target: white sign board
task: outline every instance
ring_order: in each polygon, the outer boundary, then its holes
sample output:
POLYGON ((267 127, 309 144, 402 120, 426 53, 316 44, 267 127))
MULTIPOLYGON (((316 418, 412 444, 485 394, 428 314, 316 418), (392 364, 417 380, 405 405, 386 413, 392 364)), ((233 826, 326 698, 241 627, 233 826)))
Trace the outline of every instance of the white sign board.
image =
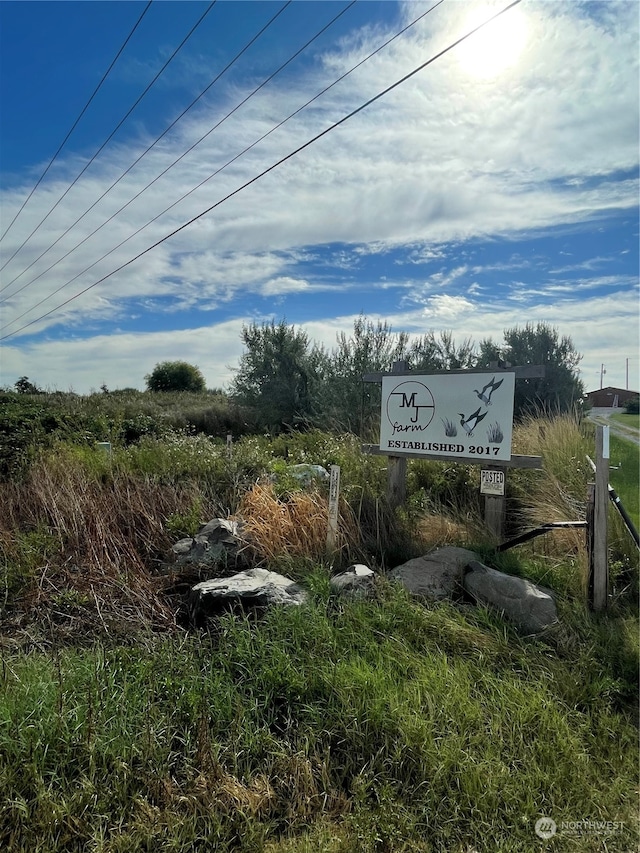
POLYGON ((434 457, 444 456, 475 460, 493 460, 510 461, 512 436, 515 378, 514 372, 488 372, 481 373, 443 374, 419 376, 387 376, 382 379, 382 393, 380 449, 390 455, 397 451, 434 457))
POLYGON ((480 493, 485 494, 499 496, 504 496, 505 492, 505 475, 504 471, 492 470, 481 470, 481 480, 480 493))

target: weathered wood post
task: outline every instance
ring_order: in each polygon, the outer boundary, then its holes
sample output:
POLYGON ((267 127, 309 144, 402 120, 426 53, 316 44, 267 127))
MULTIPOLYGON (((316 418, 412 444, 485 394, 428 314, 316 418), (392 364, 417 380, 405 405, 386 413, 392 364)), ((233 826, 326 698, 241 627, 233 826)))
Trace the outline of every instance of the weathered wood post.
POLYGON ((593 544, 594 522, 595 496, 595 484, 591 482, 587 484, 586 523, 586 546, 588 563, 587 594, 587 602, 589 607, 593 609, 593 583, 594 579, 593 564, 593 544))
POLYGON ((607 536, 609 459, 609 426, 596 426, 596 463, 592 542, 592 549, 590 553, 590 573, 593 591, 592 606, 594 611, 598 612, 607 608, 608 602, 608 588, 609 584, 607 536))
POLYGON ((328 523, 326 545, 327 556, 331 557, 335 553, 337 540, 339 515, 340 466, 336 465, 332 465, 330 469, 330 483, 328 513, 328 523))
POLYGON ((481 472, 481 491, 485 498, 484 513, 485 525, 494 537, 499 540, 503 539, 503 534, 506 511, 506 500, 505 496, 506 486, 506 472, 502 469, 495 466, 489 466, 481 472), (484 483, 485 479, 491 482, 484 483))
MULTIPOLYGON (((406 482, 407 460, 406 458, 388 455, 387 478, 387 499, 391 507, 396 507, 402 505, 406 499, 406 482)), ((404 360, 400 360, 393 363, 392 369, 392 373, 402 373, 408 370, 408 363, 404 360)))

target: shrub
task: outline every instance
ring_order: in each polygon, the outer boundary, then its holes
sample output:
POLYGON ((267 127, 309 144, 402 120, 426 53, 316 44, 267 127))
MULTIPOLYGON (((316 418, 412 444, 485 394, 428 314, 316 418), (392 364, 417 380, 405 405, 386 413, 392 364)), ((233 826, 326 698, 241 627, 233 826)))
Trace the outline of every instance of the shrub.
POLYGON ((640 396, 636 395, 625 402, 624 407, 627 414, 640 414, 640 396))
POLYGON ((206 388, 205 380, 199 368, 184 361, 165 361, 156 365, 152 372, 145 377, 148 390, 153 392, 170 391, 181 391, 204 392, 206 388))

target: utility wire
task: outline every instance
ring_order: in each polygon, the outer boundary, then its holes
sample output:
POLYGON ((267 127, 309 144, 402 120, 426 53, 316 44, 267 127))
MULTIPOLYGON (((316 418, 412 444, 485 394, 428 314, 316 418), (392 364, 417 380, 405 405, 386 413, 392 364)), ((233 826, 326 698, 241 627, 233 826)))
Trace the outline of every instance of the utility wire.
POLYGON ((35 191, 46 175, 63 148, 104 82, 147 12, 151 6, 152 0, 149 0, 143 11, 102 78, 65 137, 38 180, 5 231, 0 237, 0 242, 4 239, 30 199, 35 191))
MULTIPOLYGON (((129 173, 146 154, 150 151, 211 88, 226 72, 258 39, 290 4, 293 0, 288 0, 259 31, 214 78, 200 93, 155 140, 102 194, 99 198, 76 219, 60 236, 20 273, 0 289, 0 294, 17 281, 62 239, 129 173)), ((49 271, 68 256, 124 209, 125 205, 117 211, 97 228, 84 238, 45 270, 8 296, 4 300, 0 300, 0 304, 19 293, 49 271)), ((145 191, 152 184, 148 184, 138 195, 145 191)), ((134 196, 128 204, 139 196, 134 196)))
MULTIPOLYGON (((439 0, 436 3, 380 45, 374 50, 284 119, 228 161, 207 177, 106 253, 71 279, 10 322, 5 328, 9 327, 37 308, 107 257, 150 225, 249 151, 341 81, 375 55, 408 30, 445 1, 439 0)), ((86 237, 65 255, 21 288, 16 291, 4 300, 0 300, 0 305, 7 301, 49 271, 97 232, 151 185, 147 185, 143 190, 86 237)))
MULTIPOLYGON (((352 1, 346 6, 288 59, 238 104, 157 176, 116 211, 111 216, 84 238, 64 255, 0 303, 16 295, 49 271, 99 231, 139 197, 220 126, 241 107, 255 95, 332 25, 350 8, 354 5, 357 0, 352 1)), ((258 140, 211 175, 166 208, 114 247, 101 257, 23 314, 13 320, 12 323, 18 322, 21 318, 82 275, 114 251, 127 242, 179 203, 248 150, 257 144, 258 140)), ((277 128, 273 128, 261 138, 264 138, 277 128)), ((290 4, 290 0, 280 11, 290 4)))
POLYGON ((512 0, 514 1, 468 32, 426 61, 322 131, 222 198, 133 257, 62 303, 16 330, 0 338, 0 340, 6 340, 49 316, 130 265, 140 258, 183 230, 271 172, 382 98, 443 56, 507 11, 519 4, 523 0, 512 0))
POLYGON ((54 205, 28 236, 4 264, 0 267, 0 271, 4 269, 32 237, 65 197, 106 146, 147 93, 168 66, 214 6, 217 0, 213 0, 186 36, 131 107, 98 150, 92 157, 54 205))

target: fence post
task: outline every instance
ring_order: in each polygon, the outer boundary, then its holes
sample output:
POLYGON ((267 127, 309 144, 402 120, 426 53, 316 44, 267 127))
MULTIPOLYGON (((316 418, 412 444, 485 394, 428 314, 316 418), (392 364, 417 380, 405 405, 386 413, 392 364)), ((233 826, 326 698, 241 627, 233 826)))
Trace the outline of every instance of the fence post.
POLYGON ((485 522, 486 527, 497 540, 501 540, 503 536, 504 523, 506 512, 506 501, 505 496, 485 495, 485 506, 484 510, 485 522))
MULTIPOLYGON (((392 507, 396 507, 404 503, 406 499, 406 480, 407 462, 406 458, 393 456, 389 455, 387 469, 387 500, 392 507)), ((408 363, 404 360, 400 360, 393 363, 392 369, 392 373, 402 373, 408 369, 408 363)))
POLYGON ((331 465, 330 472, 330 484, 328 514, 328 522, 326 546, 327 554, 330 558, 334 553, 336 548, 338 530, 339 510, 340 470, 340 466, 336 465, 331 465))
POLYGON ((609 459, 609 426, 596 426, 596 462, 594 508, 593 513, 592 556, 590 575, 592 575, 593 593, 592 606, 594 611, 598 612, 607 608, 608 602, 608 560, 607 537, 609 459))
POLYGON ((595 484, 590 482, 587 486, 586 519, 586 546, 588 561, 587 596, 587 602, 589 607, 593 610, 593 591, 594 570, 593 555, 594 551, 593 544, 595 497, 595 484))

